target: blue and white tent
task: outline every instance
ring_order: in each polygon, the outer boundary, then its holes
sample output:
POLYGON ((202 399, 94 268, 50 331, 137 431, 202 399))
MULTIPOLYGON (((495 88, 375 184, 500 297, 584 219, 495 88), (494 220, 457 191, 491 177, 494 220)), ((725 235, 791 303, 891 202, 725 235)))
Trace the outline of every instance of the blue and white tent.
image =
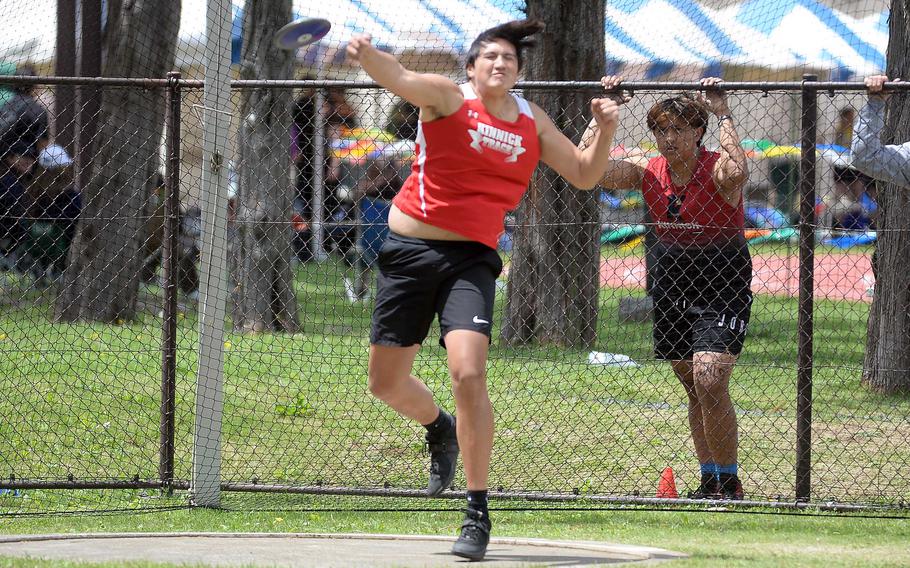
POLYGON ((888 40, 887 13, 872 14, 862 19, 854 18, 815 1, 803 0, 747 0, 740 4, 714 13, 713 19, 741 49, 739 56, 731 58, 731 62, 774 67, 808 66, 816 68, 849 69, 858 74, 868 74, 883 70, 885 66, 885 52, 888 40))
MULTIPOLYGON (((704 66, 706 73, 715 72, 720 64, 748 65, 757 67, 831 69, 834 77, 843 79, 884 70, 888 37, 887 12, 879 1, 869 4, 881 8, 858 18, 833 9, 816 0, 748 0, 720 9, 713 9, 691 0, 610 0, 606 8, 605 50, 612 65, 623 64, 641 69, 645 77, 659 76, 677 66, 704 66)), ((328 45, 342 45, 355 32, 371 33, 375 41, 393 51, 412 50, 463 53, 472 39, 484 29, 496 23, 523 17, 523 2, 506 0, 346 0, 321 4, 311 0, 295 0, 297 14, 324 17, 333 22, 333 30, 323 41, 328 45)))
MULTIPOLYGON (((691 0, 610 0, 606 8, 605 49, 611 66, 632 66, 644 77, 655 77, 677 66, 703 66, 705 73, 715 72, 720 63, 771 68, 805 68, 833 70, 832 77, 844 79, 884 70, 888 37, 887 10, 881 0, 869 0, 870 9, 858 17, 835 10, 816 0, 747 0, 716 10, 691 0)), ((523 17, 524 0, 294 0, 294 15, 326 17, 334 26, 319 48, 300 53, 301 57, 319 58, 334 50, 334 60, 325 63, 340 63, 339 49, 353 33, 370 32, 376 43, 392 51, 449 53, 454 56, 462 55, 473 38, 489 25, 523 17)), ((53 58, 56 22, 56 0, 0 0, 0 59, 11 61, 46 61, 53 58)), ((183 0, 178 57, 182 63, 201 62, 204 42, 206 0, 183 0)), ((231 2, 235 22, 233 39, 239 45, 244 0, 225 0, 231 2)))
POLYGON ((656 76, 676 65, 703 65, 713 72, 719 64, 743 65, 776 69, 788 68, 832 69, 832 77, 840 79, 882 71, 885 66, 885 54, 888 40, 887 11, 872 12, 861 18, 852 17, 813 0, 747 0, 722 9, 713 9, 686 0, 615 0, 608 3, 605 47, 609 58, 646 66, 645 76, 656 76))

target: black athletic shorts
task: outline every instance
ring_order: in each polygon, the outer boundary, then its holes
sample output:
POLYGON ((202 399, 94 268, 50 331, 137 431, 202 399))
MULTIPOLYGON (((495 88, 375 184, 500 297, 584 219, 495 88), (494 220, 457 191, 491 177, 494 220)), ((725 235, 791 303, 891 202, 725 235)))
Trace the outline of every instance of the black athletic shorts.
POLYGON ((751 290, 752 264, 747 246, 743 243, 722 247, 686 247, 658 244, 655 253, 656 261, 652 269, 654 310, 653 334, 656 358, 668 360, 690 360, 695 352, 728 353, 739 356, 743 346, 751 313, 752 294, 751 290))
POLYGON ((445 348, 445 336, 449 331, 460 329, 477 331, 491 337, 496 280, 502 269, 502 261, 496 251, 479 242, 417 239, 390 233, 377 256, 377 288, 371 328, 371 344, 404 347, 422 343, 426 337, 434 317, 438 315, 441 332, 440 344, 445 348))

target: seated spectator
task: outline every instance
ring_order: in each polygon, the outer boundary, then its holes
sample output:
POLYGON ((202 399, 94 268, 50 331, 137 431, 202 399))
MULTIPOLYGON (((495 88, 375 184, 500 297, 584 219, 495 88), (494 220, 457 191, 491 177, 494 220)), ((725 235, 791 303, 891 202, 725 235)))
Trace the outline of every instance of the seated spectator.
POLYGON ((875 190, 875 181, 854 168, 834 167, 834 194, 827 200, 827 207, 831 214, 831 228, 836 231, 851 230, 868 230, 872 228, 874 214, 877 210, 874 196, 875 190))
POLYGON ((43 137, 38 144, 40 148, 36 164, 33 169, 28 187, 30 211, 29 220, 23 253, 29 262, 28 270, 35 278, 37 283, 46 285, 60 277, 65 269, 69 249, 75 234, 76 224, 82 208, 81 194, 74 188, 73 161, 64 148, 43 137))

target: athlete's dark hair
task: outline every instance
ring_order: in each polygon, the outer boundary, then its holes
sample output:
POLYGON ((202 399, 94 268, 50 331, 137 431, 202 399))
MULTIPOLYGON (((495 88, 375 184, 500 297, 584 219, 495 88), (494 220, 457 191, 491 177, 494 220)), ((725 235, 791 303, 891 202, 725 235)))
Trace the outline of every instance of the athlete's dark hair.
POLYGON ((494 41, 501 39, 509 42, 515 47, 519 71, 523 65, 523 49, 535 45, 535 40, 529 37, 543 30, 545 26, 542 20, 534 18, 519 20, 514 20, 483 31, 472 43, 469 49, 466 60, 466 67, 474 64, 484 46, 494 41))
MULTIPOLYGON (((664 122, 680 119, 693 129, 702 128, 705 132, 708 122, 708 112, 704 104, 688 92, 681 95, 664 99, 656 103, 647 113, 647 128, 653 132, 664 122)), ((701 146, 701 138, 697 143, 701 146)))

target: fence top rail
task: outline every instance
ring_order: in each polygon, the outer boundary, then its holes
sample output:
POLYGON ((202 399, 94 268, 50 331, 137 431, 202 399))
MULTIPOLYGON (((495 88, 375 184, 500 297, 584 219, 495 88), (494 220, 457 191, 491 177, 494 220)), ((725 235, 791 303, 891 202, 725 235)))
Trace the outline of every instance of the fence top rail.
POLYGON ((117 87, 136 87, 148 89, 166 88, 175 83, 182 87, 195 88, 203 88, 203 80, 192 80, 160 78, 95 77, 49 76, 33 76, 11 75, 0 77, 0 85, 63 85, 117 87))
MULTIPOLYGON (((0 77, 0 84, 13 85, 73 85, 119 87, 136 87, 150 89, 166 88, 173 85, 189 89, 202 89, 205 81, 193 79, 47 76, 10 75, 0 77)), ((723 83, 723 88, 728 91, 792 91, 797 92, 805 90, 826 91, 865 91, 866 87, 863 82, 807 81, 732 81, 723 83)), ((341 87, 357 89, 382 88, 374 82, 335 80, 233 80, 229 83, 232 89, 277 88, 334 88, 341 87)), ((527 90, 566 89, 600 91, 602 87, 599 81, 519 81, 514 88, 527 90)), ((661 91, 698 90, 703 88, 699 81, 629 81, 622 84, 624 90, 661 91)), ((910 90, 910 82, 892 82, 883 83, 884 90, 899 91, 910 90)))

